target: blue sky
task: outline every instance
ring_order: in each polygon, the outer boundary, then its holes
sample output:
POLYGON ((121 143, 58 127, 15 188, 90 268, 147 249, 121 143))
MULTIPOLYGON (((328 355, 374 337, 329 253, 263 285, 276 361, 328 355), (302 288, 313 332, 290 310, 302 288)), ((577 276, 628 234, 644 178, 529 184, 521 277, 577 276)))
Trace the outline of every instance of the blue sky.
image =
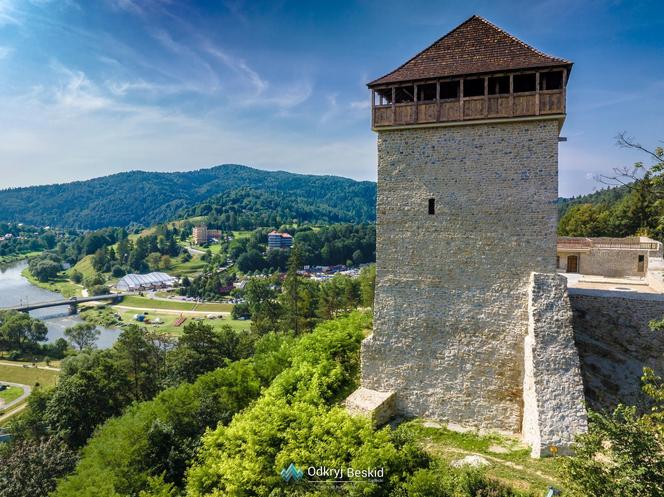
POLYGON ((476 12, 542 51, 575 61, 569 87, 568 118, 562 133, 569 141, 560 145, 560 194, 567 195, 589 192, 602 186, 593 177, 645 157, 615 146, 615 134, 625 130, 646 146, 658 146, 664 138, 661 120, 664 113, 664 3, 656 1, 591 1, 554 0, 453 2, 372 0, 352 2, 227 1, 189 2, 182 0, 0 0, 0 187, 70 181, 134 169, 168 171, 196 169, 223 163, 238 163, 263 168, 375 180, 375 135, 370 131, 367 82, 391 70, 476 12))

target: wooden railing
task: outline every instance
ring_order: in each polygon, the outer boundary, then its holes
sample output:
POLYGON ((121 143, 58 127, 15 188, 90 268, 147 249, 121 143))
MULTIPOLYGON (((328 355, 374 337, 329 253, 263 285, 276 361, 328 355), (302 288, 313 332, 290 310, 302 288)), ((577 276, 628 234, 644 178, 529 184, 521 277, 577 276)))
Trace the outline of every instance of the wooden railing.
POLYGON ((565 89, 519 93, 477 96, 454 99, 399 103, 382 105, 373 105, 373 127, 397 126, 438 123, 495 118, 504 118, 546 115, 557 115, 565 113, 565 89))

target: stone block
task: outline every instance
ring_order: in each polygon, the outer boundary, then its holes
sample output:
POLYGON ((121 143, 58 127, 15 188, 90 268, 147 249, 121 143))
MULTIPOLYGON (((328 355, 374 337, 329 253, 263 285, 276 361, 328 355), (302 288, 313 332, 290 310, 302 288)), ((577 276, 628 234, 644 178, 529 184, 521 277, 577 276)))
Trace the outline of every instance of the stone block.
POLYGON ((396 413, 395 397, 395 392, 384 392, 372 390, 362 387, 360 387, 345 400, 344 404, 350 414, 363 416, 371 419, 372 423, 375 427, 381 426, 387 423, 396 413))

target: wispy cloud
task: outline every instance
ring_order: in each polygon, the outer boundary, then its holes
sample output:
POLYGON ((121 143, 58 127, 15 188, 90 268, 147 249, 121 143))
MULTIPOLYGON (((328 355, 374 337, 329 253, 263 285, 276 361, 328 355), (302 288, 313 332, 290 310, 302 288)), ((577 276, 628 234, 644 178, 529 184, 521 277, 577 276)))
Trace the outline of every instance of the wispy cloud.
POLYGON ((220 48, 209 45, 206 46, 206 51, 217 59, 221 61, 227 66, 247 80, 255 90, 258 95, 262 94, 269 86, 268 82, 265 80, 241 58, 235 57, 230 55, 220 48))
POLYGON ((13 0, 0 0, 0 26, 10 24, 14 24, 18 25, 21 24, 20 15, 13 0))
POLYGON ((12 47, 4 46, 0 46, 0 60, 7 58, 13 52, 13 48, 12 47))

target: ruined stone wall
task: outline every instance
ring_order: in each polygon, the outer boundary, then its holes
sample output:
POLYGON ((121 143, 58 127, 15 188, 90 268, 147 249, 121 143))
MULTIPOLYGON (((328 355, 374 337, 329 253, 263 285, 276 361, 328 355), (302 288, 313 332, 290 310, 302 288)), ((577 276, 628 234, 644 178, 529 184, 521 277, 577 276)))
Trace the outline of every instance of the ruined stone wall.
POLYGON ((570 289, 570 299, 573 310, 575 338, 579 352, 586 399, 593 409, 612 409, 620 402, 628 404, 638 404, 645 401, 641 388, 640 378, 644 366, 651 367, 660 374, 664 374, 664 333, 660 331, 650 331, 648 324, 650 320, 664 318, 664 296, 655 294, 628 294, 613 291, 570 289))
POLYGON ((562 275, 533 273, 529 294, 529 319, 528 334, 525 339, 524 382, 524 415, 522 431, 523 440, 531 446, 533 457, 552 455, 551 448, 556 447, 558 455, 570 454, 575 435, 587 431, 587 419, 579 356, 575 345, 571 305, 567 293, 566 280, 562 275))
POLYGON ((378 136, 377 262, 377 284, 373 335, 364 342, 362 352, 362 386, 379 391, 396 391, 397 409, 403 414, 426 417, 478 427, 515 432, 521 430, 524 342, 528 327, 528 287, 531 272, 555 272, 558 127, 556 120, 381 131, 378 136), (428 215, 428 201, 435 198, 436 214, 428 215))

